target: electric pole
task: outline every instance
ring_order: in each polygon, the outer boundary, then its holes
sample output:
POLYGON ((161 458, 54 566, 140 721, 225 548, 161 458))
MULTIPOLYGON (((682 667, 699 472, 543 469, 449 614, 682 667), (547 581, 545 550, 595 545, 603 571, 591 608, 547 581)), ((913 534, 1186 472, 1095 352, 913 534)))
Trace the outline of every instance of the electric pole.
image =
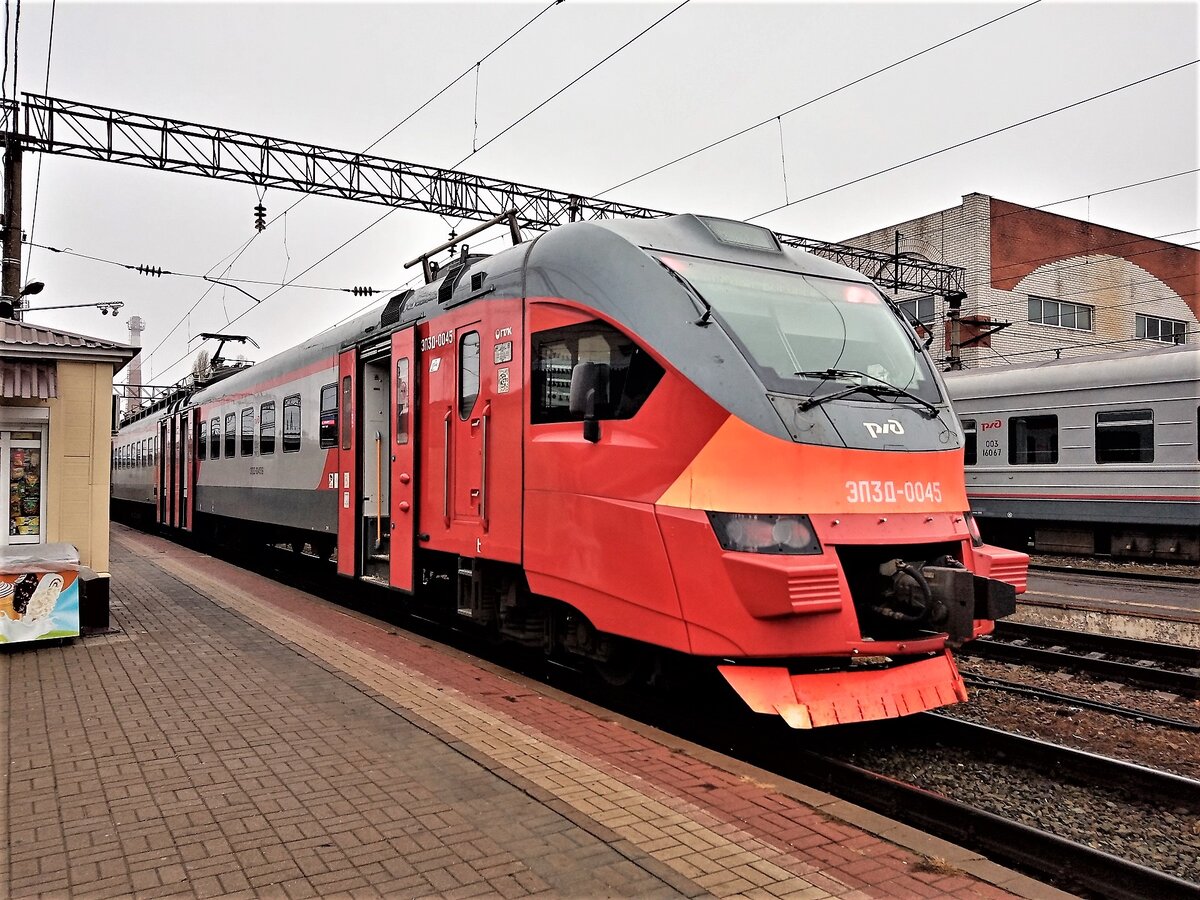
POLYGON ((14 132, 5 135, 4 172, 4 192, 2 262, 0 266, 0 313, 7 313, 18 322, 22 317, 20 306, 22 245, 21 212, 22 156, 19 138, 14 132))

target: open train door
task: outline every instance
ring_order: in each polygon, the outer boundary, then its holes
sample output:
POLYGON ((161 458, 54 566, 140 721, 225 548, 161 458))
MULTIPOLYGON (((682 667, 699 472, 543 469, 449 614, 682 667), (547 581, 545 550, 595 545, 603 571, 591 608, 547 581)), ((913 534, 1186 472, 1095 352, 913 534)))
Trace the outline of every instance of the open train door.
POLYGON ((169 417, 163 417, 159 423, 157 488, 156 521, 160 526, 169 524, 170 506, 169 499, 172 481, 170 446, 170 429, 171 421, 169 417))
POLYGON ((417 371, 417 356, 416 329, 411 327, 393 335, 391 352, 393 432, 391 451, 391 469, 390 514, 391 530, 389 583, 400 590, 412 592, 414 588, 414 551, 416 532, 416 454, 415 417, 412 413, 413 380, 417 371))
POLYGON ((182 411, 179 415, 179 427, 178 436, 180 465, 178 478, 180 486, 178 501, 178 516, 177 527, 187 531, 192 531, 194 522, 194 486, 196 470, 195 453, 195 440, 198 429, 199 410, 194 408, 182 411))
POLYGON ((359 574, 359 558, 357 538, 359 534, 356 449, 357 435, 355 412, 356 408, 357 350, 352 348, 339 353, 339 374, 338 389, 341 403, 338 442, 338 470, 334 476, 334 485, 338 494, 337 574, 354 577, 359 574))

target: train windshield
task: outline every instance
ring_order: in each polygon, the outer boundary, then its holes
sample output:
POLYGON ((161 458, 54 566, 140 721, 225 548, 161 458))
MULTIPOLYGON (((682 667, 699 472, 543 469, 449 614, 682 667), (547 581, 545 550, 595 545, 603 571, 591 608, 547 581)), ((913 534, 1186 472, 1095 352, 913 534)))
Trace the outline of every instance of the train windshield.
POLYGON ((882 295, 872 285, 664 253, 657 258, 695 290, 757 369, 769 389, 806 396, 838 388, 840 382, 892 385, 928 402, 940 400, 934 377, 925 359, 882 295))

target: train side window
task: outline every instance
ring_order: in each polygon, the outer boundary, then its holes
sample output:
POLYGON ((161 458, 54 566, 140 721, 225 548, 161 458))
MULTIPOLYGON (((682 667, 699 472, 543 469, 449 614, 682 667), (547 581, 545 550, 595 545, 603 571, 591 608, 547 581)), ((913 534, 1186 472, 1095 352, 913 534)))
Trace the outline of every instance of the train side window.
POLYGON ((225 415, 224 426, 224 458, 233 458, 235 454, 237 440, 236 429, 237 425, 235 413, 229 413, 225 415))
POLYGON ((299 394, 285 397, 283 403, 283 452, 295 452, 301 449, 301 399, 299 394))
POLYGON ((207 457, 208 435, 208 426, 206 421, 202 421, 198 423, 198 428, 196 448, 196 455, 199 460, 205 460, 207 457))
POLYGON ((138 461, 138 466, 143 468, 145 464, 146 448, 146 442, 144 439, 139 442, 138 461))
POLYGON ((1008 425, 1009 448, 1008 453, 1009 463, 1016 465, 1040 465, 1057 464, 1059 451, 1058 442, 1058 417, 1054 415, 1010 417, 1008 425))
POLYGON ((964 419, 961 423, 964 434, 965 441, 964 454, 964 464, 967 466, 972 466, 977 464, 977 425, 976 420, 970 419, 964 419))
POLYGON ((215 460, 220 458, 221 437, 220 428, 220 417, 213 417, 210 426, 210 458, 215 460))
POLYGON ((400 446, 409 443, 409 379, 410 363, 408 358, 403 358, 397 361, 395 394, 396 398, 396 441, 400 446))
POLYGON ((253 407, 246 407, 241 411, 240 434, 240 454, 243 456, 249 456, 253 455, 254 445, 254 412, 253 407))
POLYGON ((464 335, 460 343, 459 356, 459 393, 458 410, 460 419, 465 421, 470 415, 478 397, 480 386, 480 340, 478 332, 473 331, 464 335))
POLYGON ((662 378, 664 370, 649 354, 625 335, 605 323, 594 321, 536 333, 531 338, 532 381, 531 422, 535 424, 583 420, 583 413, 572 413, 570 409, 570 390, 572 370, 577 363, 592 362, 600 367, 602 396, 596 398, 595 411, 597 419, 628 419, 635 415, 662 378))
POLYGON ((338 433, 338 394, 337 383, 322 386, 320 393, 319 446, 323 448, 332 448, 337 445, 338 433))
POLYGON ((272 455, 275 448, 275 401, 269 401, 261 405, 260 412, 260 455, 272 455))
POLYGON ((1095 459, 1097 463, 1150 463, 1154 461, 1153 411, 1149 409, 1097 412, 1096 422, 1095 459))
POLYGON ((351 449, 352 437, 352 421, 350 412, 352 407, 353 382, 351 376, 347 375, 342 378, 342 408, 344 412, 341 422, 341 448, 347 450, 351 449))

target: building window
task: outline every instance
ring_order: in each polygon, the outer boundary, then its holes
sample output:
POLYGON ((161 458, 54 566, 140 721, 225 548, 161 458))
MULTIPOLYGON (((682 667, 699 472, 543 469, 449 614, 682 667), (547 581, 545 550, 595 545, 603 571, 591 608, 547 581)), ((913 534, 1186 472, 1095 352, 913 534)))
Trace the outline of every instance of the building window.
POLYGON ((926 326, 932 325, 936 314, 936 306, 934 297, 919 297, 896 302, 897 306, 903 311, 910 322, 913 317, 926 326))
POLYGON ((236 431, 236 413, 228 413, 225 417, 224 426, 225 430, 224 441, 224 458, 233 458, 235 454, 237 440, 236 431))
POLYGON ((1033 296, 1029 296, 1029 319, 1031 323, 1088 331, 1093 330, 1093 307, 1088 305, 1033 296))
POLYGON ((260 406, 260 455, 268 455, 273 454, 275 447, 275 401, 269 401, 260 406))
POLYGON ((252 407, 246 407, 241 412, 240 445, 240 452, 242 456, 249 456, 253 455, 254 443, 254 412, 252 407))
POLYGON ((572 370, 581 362, 596 365, 594 408, 596 419, 627 419, 635 415, 662 377, 663 370, 654 359, 625 335, 605 323, 590 322, 533 334, 531 342, 532 372, 532 397, 531 420, 534 424, 583 420, 584 412, 570 410, 572 370))
POLYGON ((1039 465, 1056 464, 1058 460, 1058 435, 1057 416, 1053 415, 1011 417, 1008 426, 1009 448, 1008 455, 1010 464, 1019 465, 1039 465))
POLYGON ((1149 409, 1096 413, 1096 426, 1095 458, 1097 463, 1149 463, 1154 461, 1153 412, 1149 409))
POLYGON ((204 460, 207 456, 207 449, 208 431, 207 422, 201 421, 198 425, 197 444, 196 453, 198 460, 204 460))
POLYGON ((301 399, 298 394, 283 398, 283 452, 295 452, 301 449, 301 399))
POLYGON ((1149 315, 1136 314, 1136 337, 1140 339, 1152 340, 1167 343, 1180 344, 1184 343, 1185 323, 1181 321, 1149 315))
POLYGON ((965 419, 961 422, 965 440, 964 455, 964 464, 968 466, 972 466, 977 464, 977 425, 976 420, 970 419, 965 419))
POLYGON ((215 417, 211 420, 210 431, 210 457, 215 460, 220 458, 221 438, 220 417, 215 417))
POLYGON ((323 386, 320 391, 319 446, 323 448, 331 448, 337 446, 338 426, 338 392, 336 383, 323 386))

